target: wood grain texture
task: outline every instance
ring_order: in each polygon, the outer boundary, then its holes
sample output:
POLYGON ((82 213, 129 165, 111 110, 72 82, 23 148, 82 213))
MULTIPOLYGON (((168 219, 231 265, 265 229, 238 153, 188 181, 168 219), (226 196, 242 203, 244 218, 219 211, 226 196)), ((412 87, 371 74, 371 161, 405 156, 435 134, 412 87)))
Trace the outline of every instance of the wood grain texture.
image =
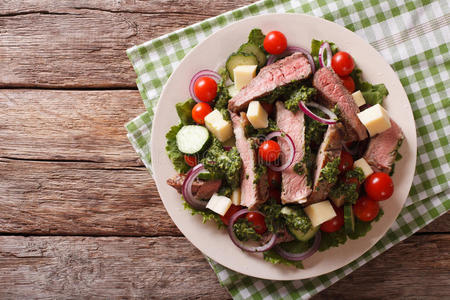
POLYGON ((120 299, 124 298, 155 299, 225 299, 230 297, 225 289, 220 286, 215 275, 202 254, 183 238, 177 237, 142 238, 119 238, 115 237, 105 238, 79 237, 36 237, 0 236, 0 299, 7 299, 120 299))
POLYGON ((73 91, 0 89, 0 108, 2 112, 0 116, 0 157, 41 160, 67 160, 96 162, 116 167, 143 166, 127 138, 124 124, 145 110, 137 90, 89 91, 73 91))
POLYGON ((174 0, 139 1, 131 0, 124 1, 118 0, 112 1, 106 0, 60 1, 0 1, 0 70, 0 87, 16 86, 21 87, 62 87, 67 88, 80 87, 99 88, 122 87, 134 88, 136 77, 125 53, 126 49, 132 46, 238 7, 254 2, 249 0, 239 1, 224 0, 220 1, 190 0, 192 1, 174 0))

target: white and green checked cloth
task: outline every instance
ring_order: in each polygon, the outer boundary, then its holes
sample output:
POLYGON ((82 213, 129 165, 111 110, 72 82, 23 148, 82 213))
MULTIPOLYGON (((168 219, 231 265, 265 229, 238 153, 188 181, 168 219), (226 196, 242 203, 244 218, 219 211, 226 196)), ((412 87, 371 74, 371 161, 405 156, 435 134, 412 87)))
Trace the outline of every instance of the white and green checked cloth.
POLYGON ((450 20, 449 2, 445 0, 437 1, 426 0, 418 1, 380 1, 324 0, 282 1, 266 0, 226 13, 128 49, 127 53, 137 74, 137 84, 147 111, 126 124, 129 139, 151 174, 150 135, 154 110, 164 83, 185 55, 197 44, 214 32, 227 25, 248 16, 279 12, 292 12, 305 13, 324 18, 346 27, 362 37, 378 50, 397 73, 406 91, 413 110, 417 128, 418 142, 417 168, 407 202, 399 217, 384 237, 371 249, 358 259, 336 271, 315 278, 293 281, 271 281, 254 278, 237 273, 209 260, 220 282, 235 299, 286 299, 309 298, 336 282, 380 254, 411 235, 450 209, 450 150, 449 146, 450 124, 449 76, 450 62, 449 58, 450 20))

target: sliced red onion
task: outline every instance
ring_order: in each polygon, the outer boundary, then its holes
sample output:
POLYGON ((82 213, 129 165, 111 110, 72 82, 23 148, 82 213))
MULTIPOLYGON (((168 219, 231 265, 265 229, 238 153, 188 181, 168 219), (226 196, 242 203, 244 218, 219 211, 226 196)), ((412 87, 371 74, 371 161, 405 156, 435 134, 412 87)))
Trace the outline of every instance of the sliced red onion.
POLYGON ((295 150, 295 146, 294 142, 291 137, 287 134, 283 132, 279 131, 275 131, 266 136, 265 140, 267 141, 270 140, 275 137, 280 138, 284 138, 287 143, 288 143, 289 149, 289 153, 290 154, 286 155, 286 159, 284 163, 280 166, 269 164, 268 167, 274 171, 279 172, 280 172, 288 168, 292 163, 294 159, 296 148, 295 150))
POLYGON ((319 122, 329 125, 336 124, 338 119, 336 115, 332 111, 325 107, 319 104, 312 102, 306 104, 302 101, 300 101, 299 104, 300 109, 309 117, 319 122), (319 109, 330 117, 330 119, 326 119, 319 116, 310 111, 307 105, 313 107, 317 108, 319 109))
MULTIPOLYGON (((248 213, 250 211, 247 209, 241 209, 232 215, 229 221, 229 224, 227 229, 231 239, 234 244, 241 249, 248 252, 264 252, 270 250, 275 244, 276 239, 276 235, 272 233, 270 238, 266 244, 259 246, 247 246, 242 243, 237 237, 234 232, 233 227, 233 226, 238 219, 240 217, 243 215, 248 213)), ((253 211, 251 212, 258 213, 264 217, 266 216, 262 213, 258 211, 253 211)))
POLYGON ((320 47, 318 57, 320 66, 322 67, 327 66, 325 67, 329 67, 331 66, 332 52, 331 48, 328 42, 324 42, 320 47), (325 65, 324 58, 324 51, 327 51, 327 56, 326 63, 325 65))
POLYGON ((284 57, 292 54, 296 52, 300 52, 304 54, 307 58, 311 66, 312 73, 314 74, 315 72, 315 64, 310 52, 305 49, 301 47, 292 46, 288 46, 284 52, 282 54, 278 55, 270 55, 267 61, 267 65, 269 65, 273 63, 277 60, 284 57))
POLYGON ((281 247, 280 245, 276 245, 274 249, 280 256, 288 260, 293 261, 299 261, 304 260, 313 255, 318 249, 320 245, 321 239, 321 234, 320 230, 316 233, 313 245, 306 251, 302 253, 294 253, 288 252, 281 247))
POLYGON ((226 151, 230 151, 232 148, 232 146, 223 146, 224 150, 226 151))
POLYGON ((222 78, 221 77, 218 73, 212 70, 205 69, 198 72, 193 76, 190 82, 189 88, 189 92, 192 99, 199 103, 200 102, 205 102, 198 99, 198 98, 195 94, 194 90, 195 82, 201 77, 208 77, 213 79, 218 83, 220 82, 222 78))
POLYGON ((201 210, 207 209, 206 208, 207 202, 195 198, 192 193, 192 185, 195 180, 198 176, 201 173, 206 170, 203 165, 203 164, 200 163, 193 167, 187 174, 182 187, 182 194, 184 198, 184 200, 188 203, 194 208, 201 210))

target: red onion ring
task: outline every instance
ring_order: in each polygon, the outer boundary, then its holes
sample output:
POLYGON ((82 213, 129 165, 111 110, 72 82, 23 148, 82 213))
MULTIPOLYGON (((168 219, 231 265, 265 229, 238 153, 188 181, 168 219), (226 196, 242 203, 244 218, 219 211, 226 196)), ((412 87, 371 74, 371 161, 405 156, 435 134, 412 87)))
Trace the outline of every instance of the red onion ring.
POLYGON ((187 174, 182 187, 182 194, 184 198, 184 200, 188 203, 194 208, 201 210, 205 210, 206 208, 207 202, 195 198, 192 193, 192 185, 194 181, 198 176, 199 174, 205 170, 204 166, 200 163, 193 167, 187 174))
POLYGON ((303 101, 299 101, 299 108, 309 117, 319 122, 329 125, 336 124, 338 119, 336 115, 332 111, 325 107, 316 103, 312 102, 311 102, 306 105, 303 101), (319 109, 330 117, 330 119, 326 119, 319 116, 310 111, 307 105, 313 107, 317 108, 319 109))
POLYGON ((287 134, 280 131, 275 131, 266 136, 265 140, 267 141, 270 140, 275 137, 280 138, 284 138, 288 144, 289 148, 289 155, 286 160, 281 166, 277 166, 270 164, 267 166, 274 171, 279 172, 280 172, 288 168, 292 163, 294 159, 296 148, 295 150, 295 146, 294 142, 291 137, 287 134))
POLYGON ((195 82, 201 77, 208 77, 213 79, 218 83, 222 80, 221 76, 217 72, 210 70, 206 69, 198 72, 193 76, 190 82, 189 88, 189 92, 192 99, 196 101, 197 103, 204 102, 199 99, 198 98, 195 94, 194 90, 195 82))
MULTIPOLYGON (((250 252, 264 252, 269 250, 273 247, 274 247, 276 239, 276 234, 271 233, 271 237, 267 243, 261 246, 246 246, 242 244, 242 243, 236 236, 233 229, 233 226, 239 217, 249 212, 249 210, 247 209, 241 209, 233 214, 229 220, 229 224, 227 228, 229 235, 232 241, 236 246, 245 251, 250 252)), ((251 212, 258 213, 264 217, 266 216, 262 213, 258 211, 253 211, 251 212)))
POLYGON ((320 47, 318 57, 320 66, 322 67, 327 66, 325 67, 330 67, 331 65, 332 51, 330 46, 328 42, 324 42, 320 47), (327 51, 327 62, 325 65, 324 58, 324 51, 327 51))
POLYGON ((314 242, 312 246, 306 251, 302 253, 294 253, 288 252, 281 247, 280 245, 276 245, 274 249, 280 256, 288 260, 293 261, 299 261, 304 260, 313 255, 318 249, 320 245, 321 239, 321 235, 320 230, 316 233, 314 242))
POLYGON ((292 54, 296 52, 300 52, 304 54, 307 58, 311 66, 311 70, 314 75, 315 71, 315 64, 310 52, 305 49, 301 47, 292 46, 288 46, 284 52, 282 54, 278 55, 270 55, 267 61, 267 65, 269 65, 273 63, 277 60, 284 57, 292 54))

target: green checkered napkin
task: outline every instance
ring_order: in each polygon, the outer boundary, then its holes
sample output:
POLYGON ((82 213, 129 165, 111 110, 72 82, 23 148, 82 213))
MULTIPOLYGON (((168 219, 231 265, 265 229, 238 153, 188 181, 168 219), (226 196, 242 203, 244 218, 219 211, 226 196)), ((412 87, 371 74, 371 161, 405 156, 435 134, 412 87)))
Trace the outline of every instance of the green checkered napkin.
POLYGON ((278 282, 258 279, 243 275, 228 269, 209 259, 211 265, 216 273, 221 284, 226 287, 235 299, 309 298, 347 275, 375 257, 411 235, 450 209, 450 149, 448 139, 450 132, 450 102, 448 93, 450 84, 449 76, 450 60, 448 38, 450 34, 450 15, 448 1, 377 1, 325 0, 279 1, 268 0, 259 2, 218 16, 128 49, 127 53, 137 74, 137 84, 147 111, 126 124, 129 139, 151 174, 150 138, 154 109, 164 84, 181 60, 193 47, 212 33, 233 22, 249 16, 277 12, 294 12, 310 14, 327 19, 346 27, 362 37, 376 48, 397 73, 406 91, 412 107, 417 128, 418 146, 417 166, 411 190, 405 206, 398 218, 385 236, 372 248, 358 259, 336 271, 314 278, 303 280, 278 282))

